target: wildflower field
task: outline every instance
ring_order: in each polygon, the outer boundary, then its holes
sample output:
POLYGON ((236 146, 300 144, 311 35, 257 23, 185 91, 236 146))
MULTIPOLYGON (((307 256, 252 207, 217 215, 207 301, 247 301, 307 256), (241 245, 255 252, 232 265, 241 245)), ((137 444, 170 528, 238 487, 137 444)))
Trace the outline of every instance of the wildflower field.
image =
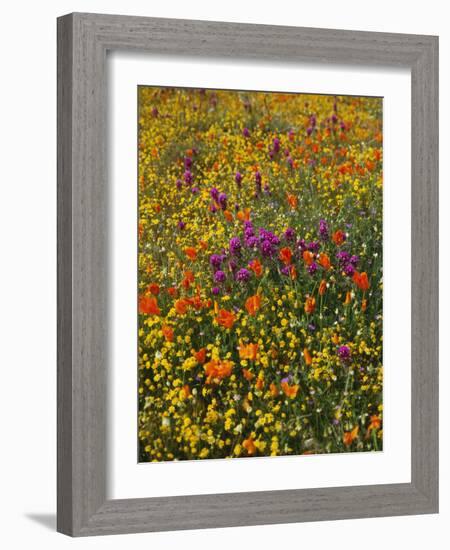
POLYGON ((138 88, 139 212, 139 263, 138 286, 139 332, 139 462, 370 451, 382 450, 382 194, 382 98, 142 87, 138 88))

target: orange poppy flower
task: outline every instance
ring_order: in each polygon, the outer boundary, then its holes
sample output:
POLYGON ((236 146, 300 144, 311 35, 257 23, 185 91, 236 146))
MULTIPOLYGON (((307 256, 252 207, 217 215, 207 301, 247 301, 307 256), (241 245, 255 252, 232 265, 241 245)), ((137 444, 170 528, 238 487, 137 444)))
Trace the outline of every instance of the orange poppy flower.
POLYGON ((181 286, 186 290, 190 288, 191 284, 189 280, 185 278, 183 278, 181 282, 181 286))
POLYGON ((258 259, 253 259, 248 265, 249 269, 250 269, 254 272, 257 277, 259 277, 262 275, 263 271, 262 265, 258 259))
POLYGON ((139 312, 144 314, 155 315, 160 315, 161 311, 158 306, 157 299, 152 296, 142 296, 139 300, 139 312))
POLYGON ((370 285, 367 274, 366 272, 359 273, 356 270, 353 276, 353 280, 358 287, 360 289, 364 291, 368 290, 370 287, 370 285))
POLYGON ((224 327, 230 329, 232 328, 236 320, 236 317, 234 313, 230 311, 224 309, 220 309, 216 318, 216 320, 219 325, 224 327))
POLYGON ((190 305, 194 307, 196 310, 200 310, 203 306, 203 302, 199 294, 198 294, 194 296, 186 299, 190 305))
POLYGON ((194 281, 194 275, 192 271, 190 270, 186 270, 184 273, 184 277, 181 283, 181 284, 185 289, 189 289, 191 285, 194 281))
POLYGON ((256 360, 257 356, 258 348, 258 344, 250 343, 246 345, 240 343, 239 350, 239 355, 241 359, 248 359, 254 361, 256 360))
POLYGON ((373 430, 377 430, 381 428, 381 421, 380 417, 376 415, 372 415, 370 418, 370 422, 367 428, 367 436, 369 436, 371 431, 373 430))
POLYGON ((189 306, 189 302, 186 299, 183 298, 176 300, 174 304, 175 309, 178 314, 182 315, 186 313, 189 306))
POLYGON ((243 441, 242 445, 246 450, 248 455, 252 455, 256 453, 256 447, 252 438, 250 436, 249 438, 243 441))
POLYGON ((312 363, 312 358, 310 353, 308 349, 306 348, 304 348, 303 353, 303 355, 306 365, 311 365, 312 363))
POLYGON ((348 432, 344 432, 343 438, 343 442, 345 446, 350 446, 357 437, 359 432, 359 427, 357 426, 348 432))
POLYGON ((200 350, 192 352, 195 358, 198 363, 202 364, 205 362, 206 358, 206 348, 201 348, 200 350))
POLYGON ((184 250, 184 252, 188 258, 192 261, 195 261, 197 258, 197 252, 195 248, 193 247, 186 247, 184 250))
POLYGON ((298 205, 298 199, 295 195, 288 193, 287 194, 287 199, 289 206, 290 204, 291 209, 296 209, 298 205))
POLYGON ((231 375, 233 364, 231 361, 225 360, 213 359, 204 365, 204 369, 207 376, 207 383, 211 383, 212 381, 217 382, 231 375))
POLYGON ((201 249, 206 250, 208 248, 208 244, 207 242, 203 240, 199 240, 199 245, 201 249))
POLYGON ((367 299, 363 299, 361 305, 361 311, 364 312, 366 311, 367 307, 367 299))
POLYGON ((276 385, 272 382, 269 387, 271 396, 274 397, 278 396, 279 395, 279 391, 276 385))
POLYGON ((256 382, 255 386, 257 390, 262 390, 264 386, 264 382, 263 378, 258 377, 258 378, 256 382))
POLYGON ((148 289, 150 293, 156 296, 159 294, 160 290, 160 289, 159 285, 155 283, 152 283, 148 285, 148 289))
POLYGON ((318 263, 326 270, 330 269, 331 265, 330 259, 328 255, 324 253, 321 253, 318 260, 318 263))
POLYGON ((183 401, 183 399, 187 399, 191 394, 190 388, 188 384, 184 385, 180 391, 180 397, 183 401))
POLYGON ((316 304, 316 301, 314 297, 307 297, 305 301, 304 308, 305 312, 308 314, 310 314, 314 312, 316 304))
POLYGON ((320 296, 322 296, 325 294, 327 287, 326 280, 324 279, 322 279, 319 286, 319 290, 318 291, 320 296))
POLYGON ((173 328, 167 325, 163 325, 162 328, 162 332, 167 341, 172 342, 173 342, 174 336, 174 332, 173 328))
POLYGON ((166 289, 168 293, 171 297, 175 297, 177 294, 177 289, 174 287, 170 287, 166 289))
POLYGON ((279 259, 286 265, 292 264, 291 263, 292 259, 292 252, 290 248, 288 247, 284 247, 280 249, 279 254, 279 259))
POLYGON ((242 369, 242 370, 244 377, 247 381, 251 381, 254 377, 254 374, 247 369, 242 369))
POLYGON ((337 230, 337 231, 333 233, 332 238, 333 242, 337 245, 339 246, 342 245, 346 238, 346 237, 345 233, 341 230, 337 230))
POLYGON ((254 316, 261 307, 261 297, 257 294, 255 294, 247 299, 245 303, 245 307, 247 311, 250 315, 254 316))
POLYGON ((161 210, 161 206, 159 204, 155 204, 154 207, 155 212, 159 213, 161 210))
POLYGON ((289 272, 291 280, 296 280, 297 278, 297 270, 295 266, 296 265, 290 265, 289 268, 289 272))
POLYGON ((309 266, 313 263, 314 259, 314 254, 311 252, 307 250, 305 250, 302 255, 303 259, 308 266, 309 266))
POLYGON ((349 305, 351 303, 352 299, 352 295, 350 291, 347 291, 346 293, 346 297, 344 303, 344 305, 349 305))
POLYGON ((245 221, 249 221, 250 219, 251 210, 249 208, 245 208, 243 211, 239 211, 237 214, 237 218, 241 221, 243 222, 245 221))
POLYGON ((226 209, 223 213, 225 218, 228 222, 232 222, 233 220, 233 216, 231 212, 227 210, 226 209))
POLYGON ((292 399, 296 397, 299 389, 299 385, 294 385, 290 386, 287 382, 282 382, 281 385, 282 390, 286 396, 292 399))

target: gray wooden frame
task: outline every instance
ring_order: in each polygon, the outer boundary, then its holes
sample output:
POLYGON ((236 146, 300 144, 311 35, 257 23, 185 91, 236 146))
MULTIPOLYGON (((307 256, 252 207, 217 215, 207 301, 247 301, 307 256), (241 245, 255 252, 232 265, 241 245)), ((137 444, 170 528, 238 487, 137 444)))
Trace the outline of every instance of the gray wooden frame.
POLYGON ((362 32, 75 13, 58 18, 58 483, 57 530, 75 536, 296 522, 398 515, 434 513, 438 511, 438 37, 430 36, 362 32), (407 67, 412 71, 412 393, 412 483, 363 486, 119 500, 106 500, 106 439, 107 316, 108 187, 106 168, 106 51, 124 49, 159 54, 244 58, 294 62, 298 61, 407 67))

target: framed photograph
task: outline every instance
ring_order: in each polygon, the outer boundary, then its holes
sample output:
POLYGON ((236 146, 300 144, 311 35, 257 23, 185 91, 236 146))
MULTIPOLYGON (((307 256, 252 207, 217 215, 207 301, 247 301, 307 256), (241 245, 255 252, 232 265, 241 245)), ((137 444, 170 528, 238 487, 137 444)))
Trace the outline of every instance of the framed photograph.
POLYGON ((58 531, 77 536, 433 513, 438 507, 438 37, 72 13, 58 19, 58 531))

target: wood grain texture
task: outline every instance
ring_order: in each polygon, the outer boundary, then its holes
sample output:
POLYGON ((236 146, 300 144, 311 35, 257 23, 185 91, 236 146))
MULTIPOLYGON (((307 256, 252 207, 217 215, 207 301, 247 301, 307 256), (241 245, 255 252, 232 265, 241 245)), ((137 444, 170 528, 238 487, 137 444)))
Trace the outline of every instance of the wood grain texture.
POLYGON ((438 103, 438 37, 364 32, 87 14, 69 14, 58 21, 58 531, 76 536, 339 519, 438 512, 438 103), (107 418, 106 389, 108 366, 108 194, 106 167, 106 51, 124 49, 181 56, 208 56, 283 62, 314 62, 410 67, 412 76, 412 477, 411 483, 401 484, 120 500, 107 500, 106 447, 107 418))

